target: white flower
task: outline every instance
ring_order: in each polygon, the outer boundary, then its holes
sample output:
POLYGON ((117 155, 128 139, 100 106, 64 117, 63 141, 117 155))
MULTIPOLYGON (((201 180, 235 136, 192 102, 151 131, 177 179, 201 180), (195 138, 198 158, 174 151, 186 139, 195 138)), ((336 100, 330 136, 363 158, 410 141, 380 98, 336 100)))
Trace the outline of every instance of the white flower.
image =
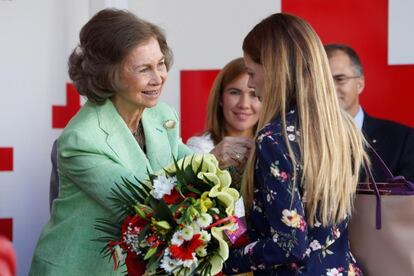
POLYGON ((314 240, 310 243, 310 247, 311 247, 313 251, 315 251, 322 248, 321 247, 321 246, 318 240, 314 240))
POLYGON ((193 233, 195 234, 199 234, 201 231, 201 229, 199 225, 196 221, 193 221, 191 224, 192 229, 193 227, 193 233))
POLYGON ((295 135, 293 134, 288 134, 288 137, 289 141, 295 141, 295 135))
POLYGON ((286 130, 287 128, 287 131, 292 132, 296 129, 295 128, 292 124, 291 126, 287 126, 286 130))
POLYGON ((343 274, 335 268, 331 268, 333 269, 327 269, 327 274, 325 275, 330 276, 342 276, 343 274))
POLYGON ((211 215, 207 213, 203 213, 196 221, 198 225, 202 228, 209 226, 213 221, 213 219, 211 215))
POLYGON ((202 246, 198 247, 195 251, 196 253, 199 257, 203 257, 207 256, 207 251, 206 246, 202 246))
POLYGON ((172 238, 171 240, 171 244, 179 246, 183 243, 184 239, 182 235, 182 232, 180 231, 178 231, 174 233, 172 238))
POLYGON ((316 221, 314 225, 314 227, 320 227, 321 225, 322 224, 318 221, 316 221))
POLYGON ((163 175, 159 175, 153 182, 153 188, 152 195, 157 199, 161 199, 164 195, 168 194, 169 195, 171 194, 171 190, 174 188, 176 181, 176 177, 167 178, 167 177, 163 175))
POLYGON ((196 253, 194 251, 192 254, 193 259, 189 260, 182 261, 182 264, 184 267, 191 268, 195 269, 196 264, 198 260, 196 257, 196 253))
POLYGON ((200 233, 202 235, 200 236, 201 240, 205 243, 208 243, 211 239, 211 234, 204 230, 203 229, 200 233))
POLYGON ((180 264, 175 260, 170 258, 168 253, 163 256, 163 258, 161 261, 160 267, 165 270, 165 271, 169 273, 175 270, 180 264))
POLYGON ((181 231, 183 239, 187 241, 190 241, 192 238, 194 234, 194 231, 192 227, 190 226, 185 226, 181 231))

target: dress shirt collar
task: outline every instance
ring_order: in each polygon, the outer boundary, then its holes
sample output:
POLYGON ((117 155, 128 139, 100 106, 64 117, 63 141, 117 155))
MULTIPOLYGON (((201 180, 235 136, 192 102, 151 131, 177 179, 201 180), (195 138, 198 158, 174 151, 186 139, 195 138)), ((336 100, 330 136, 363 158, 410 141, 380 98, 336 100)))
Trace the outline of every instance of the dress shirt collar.
POLYGON ((357 113, 354 118, 353 117, 354 122, 359 129, 362 129, 362 127, 364 119, 364 113, 361 107, 359 107, 359 109, 357 113))

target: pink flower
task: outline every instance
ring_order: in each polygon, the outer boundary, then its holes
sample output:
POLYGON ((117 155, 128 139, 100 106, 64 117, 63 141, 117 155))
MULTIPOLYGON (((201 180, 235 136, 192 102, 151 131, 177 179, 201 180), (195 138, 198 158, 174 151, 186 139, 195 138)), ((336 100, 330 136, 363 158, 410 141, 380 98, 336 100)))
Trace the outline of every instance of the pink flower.
POLYGON ((280 171, 280 178, 284 181, 286 181, 288 178, 288 174, 286 172, 282 171, 281 173, 280 171))

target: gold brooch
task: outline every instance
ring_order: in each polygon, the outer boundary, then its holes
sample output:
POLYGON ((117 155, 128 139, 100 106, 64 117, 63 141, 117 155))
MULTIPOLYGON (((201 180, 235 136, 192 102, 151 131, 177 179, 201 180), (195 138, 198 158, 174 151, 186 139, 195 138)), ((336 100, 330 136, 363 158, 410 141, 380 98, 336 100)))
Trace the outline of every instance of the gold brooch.
POLYGON ((163 125, 165 129, 166 128, 167 129, 171 129, 175 128, 176 122, 173 120, 166 120, 163 125))

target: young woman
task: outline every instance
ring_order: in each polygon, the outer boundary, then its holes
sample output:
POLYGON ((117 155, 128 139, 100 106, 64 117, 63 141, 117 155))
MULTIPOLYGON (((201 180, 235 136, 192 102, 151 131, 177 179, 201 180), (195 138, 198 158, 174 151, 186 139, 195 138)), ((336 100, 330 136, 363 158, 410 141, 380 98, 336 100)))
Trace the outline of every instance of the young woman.
POLYGON ((257 128, 261 103, 254 90, 247 86, 248 78, 243 58, 237 58, 226 64, 217 76, 210 91, 208 102, 207 123, 207 130, 202 136, 194 136, 188 139, 187 145, 196 152, 204 153, 212 151, 215 146, 225 139, 229 140, 234 146, 234 150, 233 154, 230 153, 229 158, 233 159, 236 163, 230 169, 234 183, 238 186, 240 184, 241 174, 253 143, 253 138, 257 128))
POLYGON ((251 30, 243 42, 244 60, 250 77, 248 85, 255 89, 258 96, 262 98, 262 107, 255 147, 247 165, 245 182, 242 188, 243 194, 249 214, 251 244, 239 249, 232 250, 223 272, 228 275, 252 270, 257 275, 357 275, 361 273, 349 250, 347 227, 362 161, 365 155, 362 136, 353 123, 351 118, 341 111, 336 96, 327 58, 322 44, 316 33, 307 22, 295 16, 284 14, 273 14, 262 21, 251 30))

